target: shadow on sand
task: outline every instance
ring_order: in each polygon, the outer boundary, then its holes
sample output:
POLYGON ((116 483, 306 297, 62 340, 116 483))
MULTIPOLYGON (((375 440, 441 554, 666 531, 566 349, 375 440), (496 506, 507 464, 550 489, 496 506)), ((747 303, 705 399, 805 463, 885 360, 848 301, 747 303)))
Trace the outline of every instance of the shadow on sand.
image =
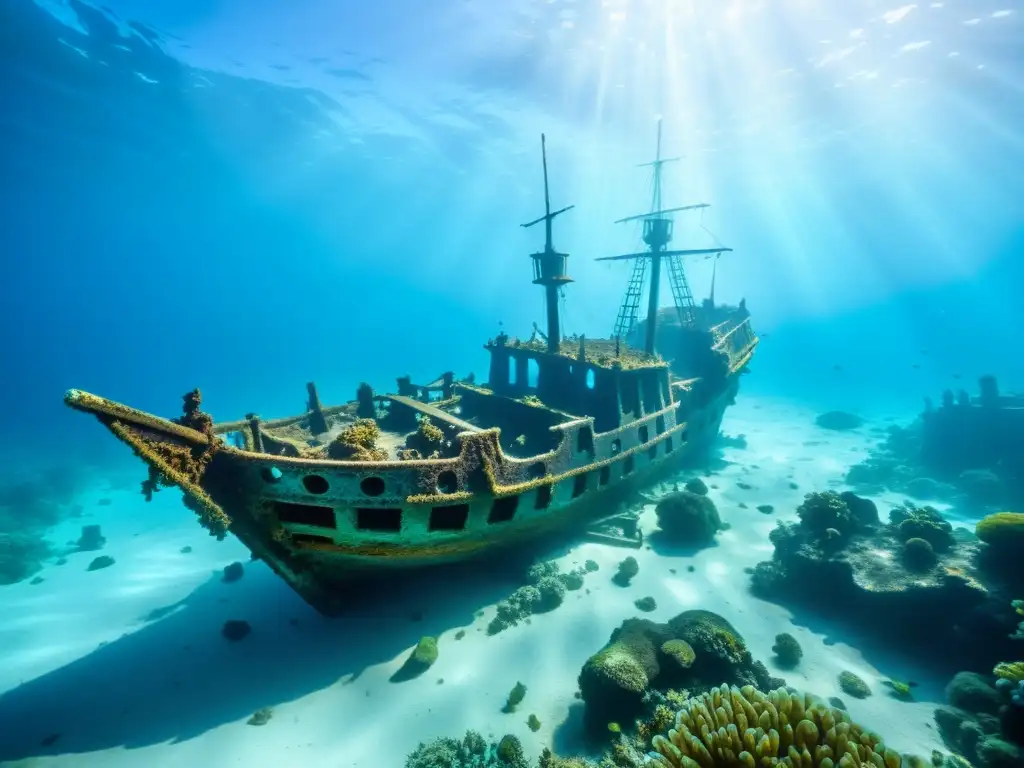
POLYGON ((225 584, 218 573, 179 603, 157 609, 140 619, 140 628, 100 647, 83 658, 0 695, 0 761, 55 754, 83 753, 123 746, 133 748, 191 739, 223 724, 246 719, 256 710, 292 701, 345 679, 350 682, 370 666, 394 660, 423 637, 472 624, 476 611, 503 598, 523 582, 524 569, 532 554, 523 552, 485 563, 458 565, 415 574, 401 583, 380 583, 356 597, 348 614, 329 620, 311 610, 264 566, 251 565, 240 582, 225 584), (228 619, 244 619, 252 626, 252 633, 238 643, 224 639, 220 630, 228 619))
MULTIPOLYGON (((791 614, 792 623, 824 638, 824 644, 828 646, 840 643, 857 649, 865 660, 890 679, 907 682, 921 680, 921 685, 913 689, 913 701, 937 704, 945 703, 944 686, 935 682, 948 680, 961 666, 952 658, 926 656, 894 646, 890 639, 871 631, 867 631, 855 621, 844 620, 838 616, 824 617, 808 608, 785 603, 785 607, 791 614)), ((897 698, 891 690, 884 686, 873 686, 873 695, 897 698)), ((835 696, 846 699, 836 680, 835 691, 812 691, 824 697, 835 696)))
POLYGON ((705 544, 683 544, 673 541, 672 536, 657 528, 646 537, 645 542, 658 556, 677 558, 692 557, 705 550, 713 550, 719 547, 718 540, 713 540, 705 544))

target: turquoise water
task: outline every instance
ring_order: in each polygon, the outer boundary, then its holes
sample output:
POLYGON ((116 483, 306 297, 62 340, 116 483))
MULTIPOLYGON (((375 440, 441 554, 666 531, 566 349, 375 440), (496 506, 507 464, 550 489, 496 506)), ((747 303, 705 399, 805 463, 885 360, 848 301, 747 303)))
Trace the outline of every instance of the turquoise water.
MULTIPOLYGON (((880 433, 831 451, 807 447, 822 435, 801 432, 822 410, 909 422, 946 388, 976 392, 981 375, 996 375, 1002 393, 1024 390, 1018 313, 1024 284, 1024 6, 1018 0, 907 2, 570 0, 484 4, 478 0, 373 3, 108 0, 102 8, 78 0, 5 0, 0 4, 0 343, 7 363, 0 387, 4 405, 0 519, 17 528, 25 515, 48 530, 52 541, 75 540, 83 523, 101 522, 125 579, 102 588, 105 608, 86 609, 72 575, 0 587, 9 610, 0 638, 15 662, 0 676, 0 690, 33 684, 31 711, 40 735, 0 743, 0 759, 39 759, 34 765, 324 765, 399 766, 417 741, 462 732, 462 723, 430 720, 378 757, 352 734, 302 729, 303 712, 322 713, 315 694, 345 675, 387 662, 416 642, 394 628, 407 616, 362 617, 366 638, 395 632, 385 651, 361 639, 358 662, 324 649, 345 643, 341 629, 292 640, 287 620, 319 621, 257 564, 240 602, 256 612, 262 593, 283 622, 274 642, 296 642, 316 660, 316 674, 258 644, 251 668, 234 656, 222 687, 207 682, 216 666, 171 662, 170 681, 148 676, 140 695, 163 703, 131 728, 110 725, 137 705, 127 684, 94 716, 61 706, 63 723, 39 722, 47 703, 191 644, 197 621, 222 622, 208 573, 247 558, 233 538, 219 546, 194 525, 190 513, 167 491, 152 508, 139 505, 143 470, 129 451, 60 400, 76 387, 155 413, 178 415, 182 393, 202 387, 204 407, 219 421, 257 411, 266 418, 299 413, 314 379, 324 403, 348 402, 364 380, 388 392, 397 376, 432 382, 443 371, 488 373, 483 344, 501 331, 528 337, 535 322, 544 327, 543 290, 533 285, 529 255, 544 244, 539 229, 518 226, 543 214, 540 133, 545 133, 553 208, 575 205, 554 222, 554 244, 571 255, 561 315, 566 334, 608 337, 628 283, 629 267, 594 259, 632 251, 637 231, 615 220, 647 210, 657 130, 662 125, 665 205, 711 204, 676 219, 676 246, 734 249, 685 262, 698 301, 709 293, 713 272, 719 302, 745 302, 762 337, 728 434, 760 430, 758 487, 778 486, 792 512, 806 491, 839 487, 848 466, 876 447, 880 433), (315 744, 315 758, 297 758, 278 743, 241 747, 209 735, 263 706, 297 708, 260 731, 294 729, 288 745, 315 744), (122 665, 113 647, 88 661, 96 644, 141 631, 122 665), (803 449, 815 472, 785 496, 785 478, 803 449), (246 676, 257 665, 276 664, 270 694, 246 676), (187 622, 150 612, 184 601, 192 612, 187 622), (181 709, 206 701, 202 716, 173 724, 181 709), (175 560, 185 546, 195 547, 194 563, 175 560)), ((562 696, 571 699, 576 672, 632 608, 609 597, 577 651, 567 651, 562 696)), ((766 531, 752 523, 733 573, 772 554, 766 531)), ((386 742, 385 730, 358 698, 332 702, 355 723, 386 742)), ((503 596, 507 583, 463 591, 459 621, 503 596)), ((502 638, 512 659, 542 652, 540 640, 502 638)), ((449 669, 443 688, 478 686, 468 670, 449 669)), ((430 690, 394 699, 398 711, 416 713, 430 690)), ((553 734, 522 730, 532 760, 553 734)), ((0 732, 21 699, 0 700, 0 732)), ((438 704, 438 712, 466 714, 477 705, 438 704)), ((556 639, 584 634, 568 617, 556 639)), ((986 509, 951 517, 969 528, 986 509)), ((454 625, 431 615, 431 633, 454 625)))

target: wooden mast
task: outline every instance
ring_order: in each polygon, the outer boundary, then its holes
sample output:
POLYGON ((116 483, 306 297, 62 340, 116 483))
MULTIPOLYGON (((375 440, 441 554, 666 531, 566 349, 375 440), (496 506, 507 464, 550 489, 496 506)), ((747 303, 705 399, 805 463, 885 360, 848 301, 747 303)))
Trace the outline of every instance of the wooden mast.
POLYGON ((545 294, 547 321, 547 348, 549 353, 559 354, 561 335, 558 301, 559 287, 573 281, 566 273, 566 261, 569 254, 557 252, 553 247, 552 222, 555 217, 573 208, 574 204, 551 212, 546 153, 546 138, 541 134, 542 158, 544 181, 545 215, 520 226, 527 228, 541 222, 545 222, 545 248, 543 252, 531 254, 534 264, 534 284, 545 286, 545 294))

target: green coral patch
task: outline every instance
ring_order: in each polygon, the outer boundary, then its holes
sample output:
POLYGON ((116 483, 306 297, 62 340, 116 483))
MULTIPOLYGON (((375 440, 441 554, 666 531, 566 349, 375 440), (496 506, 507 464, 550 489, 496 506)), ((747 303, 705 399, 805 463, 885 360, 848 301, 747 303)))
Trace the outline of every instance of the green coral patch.
POLYGON ((685 669, 691 667, 694 662, 696 655, 692 647, 685 640, 677 639, 666 641, 660 648, 661 652, 673 660, 681 667, 685 669))
POLYGON ((988 515, 977 523, 975 532, 979 539, 988 544, 998 546, 1019 546, 1024 545, 1024 513, 1006 511, 988 515))

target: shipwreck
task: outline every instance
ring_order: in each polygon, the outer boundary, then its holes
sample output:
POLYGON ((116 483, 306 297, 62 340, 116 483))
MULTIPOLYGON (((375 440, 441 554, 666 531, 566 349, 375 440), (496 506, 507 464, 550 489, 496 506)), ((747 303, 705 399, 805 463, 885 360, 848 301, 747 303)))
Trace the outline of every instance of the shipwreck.
POLYGON ((621 221, 640 223, 643 246, 634 253, 603 258, 633 262, 632 274, 610 339, 563 337, 558 300, 570 279, 567 254, 554 249, 552 221, 573 206, 551 211, 546 152, 542 136, 545 215, 522 226, 545 225, 545 248, 532 255, 533 283, 546 291, 546 328, 521 341, 502 332, 484 345, 491 361, 485 383, 447 373, 425 386, 399 377, 394 393, 376 393, 368 383, 359 386, 355 399, 342 405, 323 406, 314 383, 308 383, 306 408, 298 415, 266 421, 253 412, 236 421, 217 423, 202 410, 199 389, 186 394, 182 416, 166 419, 77 389, 65 393, 66 405, 91 414, 149 465, 143 491, 148 497, 162 487, 176 486, 201 523, 216 536, 234 535, 315 608, 330 615, 344 607, 346 586, 358 576, 468 559, 577 526, 582 529, 614 514, 617 502, 709 450, 758 342, 746 308, 694 302, 682 261, 691 256, 717 257, 728 247, 669 250, 675 214, 707 207, 703 204, 664 209, 661 203, 662 165, 659 126, 651 211, 621 221), (656 350, 661 274, 667 272, 673 298, 672 331, 656 350), (645 297, 648 313, 641 326, 636 319, 645 297))

